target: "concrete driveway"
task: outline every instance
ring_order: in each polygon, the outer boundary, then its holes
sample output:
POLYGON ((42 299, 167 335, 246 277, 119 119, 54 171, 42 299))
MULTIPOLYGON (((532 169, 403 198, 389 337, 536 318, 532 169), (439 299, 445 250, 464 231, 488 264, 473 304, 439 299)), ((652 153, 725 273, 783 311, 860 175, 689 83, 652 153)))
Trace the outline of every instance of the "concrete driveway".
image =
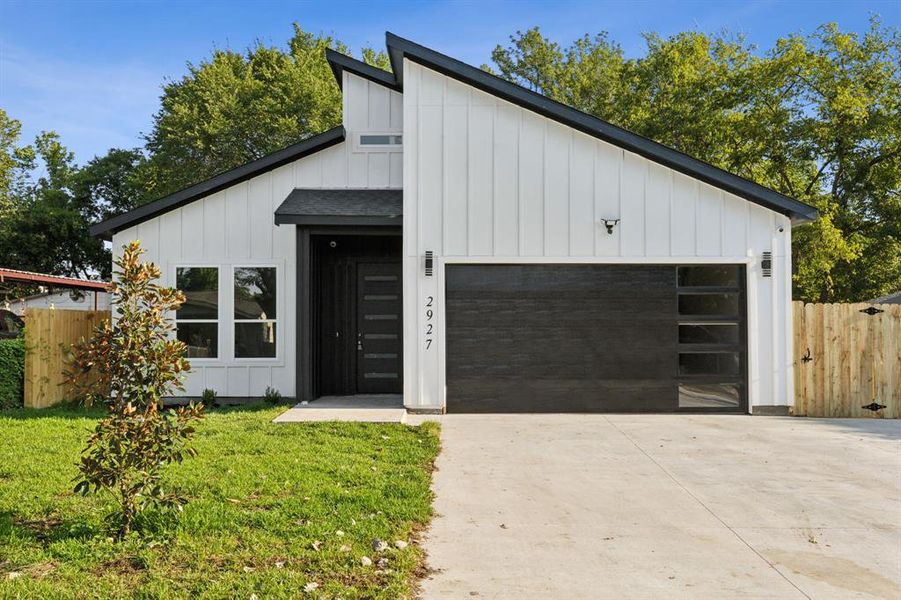
POLYGON ((901 421, 825 420, 743 416, 595 415, 451 415, 443 417, 443 447, 434 481, 437 515, 425 543, 433 573, 422 583, 424 598, 770 598, 901 598, 901 421))

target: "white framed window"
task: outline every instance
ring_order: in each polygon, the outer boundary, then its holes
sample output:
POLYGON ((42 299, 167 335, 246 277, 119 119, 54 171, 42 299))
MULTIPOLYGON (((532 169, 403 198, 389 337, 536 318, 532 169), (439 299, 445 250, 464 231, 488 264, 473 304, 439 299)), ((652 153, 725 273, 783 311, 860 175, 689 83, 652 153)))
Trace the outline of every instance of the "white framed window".
POLYGON ((403 144, 403 137, 401 133, 395 132, 364 132, 356 135, 354 139, 354 150, 357 152, 401 152, 403 144))
POLYGON ((219 346, 219 268, 214 266, 178 266, 175 271, 176 288, 184 294, 186 299, 175 315, 177 339, 185 343, 187 347, 186 357, 193 360, 200 359, 216 359, 220 357, 219 346))
POLYGON ((277 267, 268 265, 262 266, 233 266, 233 357, 238 360, 251 359, 273 360, 278 358, 278 346, 277 342, 279 313, 278 300, 278 274, 277 267))

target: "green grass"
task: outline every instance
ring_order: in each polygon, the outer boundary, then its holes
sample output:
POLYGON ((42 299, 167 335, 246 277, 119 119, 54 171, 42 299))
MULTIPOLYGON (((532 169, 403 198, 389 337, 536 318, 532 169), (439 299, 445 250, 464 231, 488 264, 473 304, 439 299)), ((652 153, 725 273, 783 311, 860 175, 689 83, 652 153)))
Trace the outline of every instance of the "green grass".
POLYGON ((142 534, 117 543, 108 538, 103 520, 113 506, 106 495, 83 497, 71 493, 79 453, 99 413, 76 409, 0 410, 0 598, 251 598, 393 598, 410 597, 424 557, 414 541, 431 516, 430 471, 439 446, 436 424, 413 427, 398 425, 343 423, 272 424, 271 420, 284 408, 256 406, 212 411, 200 426, 194 445, 200 455, 166 471, 167 485, 191 498, 181 514, 149 514, 142 523, 142 534), (362 566, 361 557, 388 558, 388 567, 362 566), (392 548, 377 554, 371 547, 374 538, 390 542, 392 548), (395 539, 411 543, 404 549, 393 548, 395 539), (303 591, 311 581, 319 585, 314 591, 303 591))

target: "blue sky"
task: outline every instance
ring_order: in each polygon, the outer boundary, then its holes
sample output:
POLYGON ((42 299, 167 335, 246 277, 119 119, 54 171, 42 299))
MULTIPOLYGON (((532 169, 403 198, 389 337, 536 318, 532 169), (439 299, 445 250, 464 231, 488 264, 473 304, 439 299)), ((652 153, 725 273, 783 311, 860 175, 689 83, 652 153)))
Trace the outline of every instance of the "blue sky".
POLYGON ((386 29, 477 66, 490 60, 490 51, 516 31, 534 26, 564 45, 582 34, 606 31, 632 56, 643 51, 642 32, 655 32, 666 35, 689 29, 711 32, 726 30, 744 34, 750 42, 767 49, 777 38, 790 32, 810 33, 821 23, 834 21, 848 31, 865 31, 871 13, 879 13, 886 24, 901 24, 901 0, 832 1, 621 1, 349 2, 181 0, 123 0, 39 1, 0 0, 0 106, 23 123, 23 137, 28 141, 42 129, 56 130, 82 163, 112 147, 139 147, 141 133, 149 130, 163 80, 184 75, 187 61, 200 62, 215 46, 242 50, 257 40, 283 46, 295 20, 306 30, 331 34, 357 51, 364 45, 382 48, 386 29))

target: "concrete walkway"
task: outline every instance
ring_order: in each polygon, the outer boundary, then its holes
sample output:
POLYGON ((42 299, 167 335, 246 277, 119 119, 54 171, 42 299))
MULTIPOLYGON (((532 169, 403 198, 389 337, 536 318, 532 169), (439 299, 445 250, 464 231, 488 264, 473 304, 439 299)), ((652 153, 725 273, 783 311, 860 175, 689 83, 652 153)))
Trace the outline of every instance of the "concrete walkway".
POLYGON ((901 421, 825 420, 743 416, 583 415, 445 415, 443 420, 443 447, 434 481, 437 517, 424 544, 434 571, 423 583, 424 598, 556 599, 593 598, 901 598, 901 421))
POLYGON ((311 402, 298 404, 276 417, 272 422, 281 423, 335 421, 374 422, 403 423, 406 418, 406 411, 403 406, 403 396, 394 394, 377 395, 325 396, 311 402))

